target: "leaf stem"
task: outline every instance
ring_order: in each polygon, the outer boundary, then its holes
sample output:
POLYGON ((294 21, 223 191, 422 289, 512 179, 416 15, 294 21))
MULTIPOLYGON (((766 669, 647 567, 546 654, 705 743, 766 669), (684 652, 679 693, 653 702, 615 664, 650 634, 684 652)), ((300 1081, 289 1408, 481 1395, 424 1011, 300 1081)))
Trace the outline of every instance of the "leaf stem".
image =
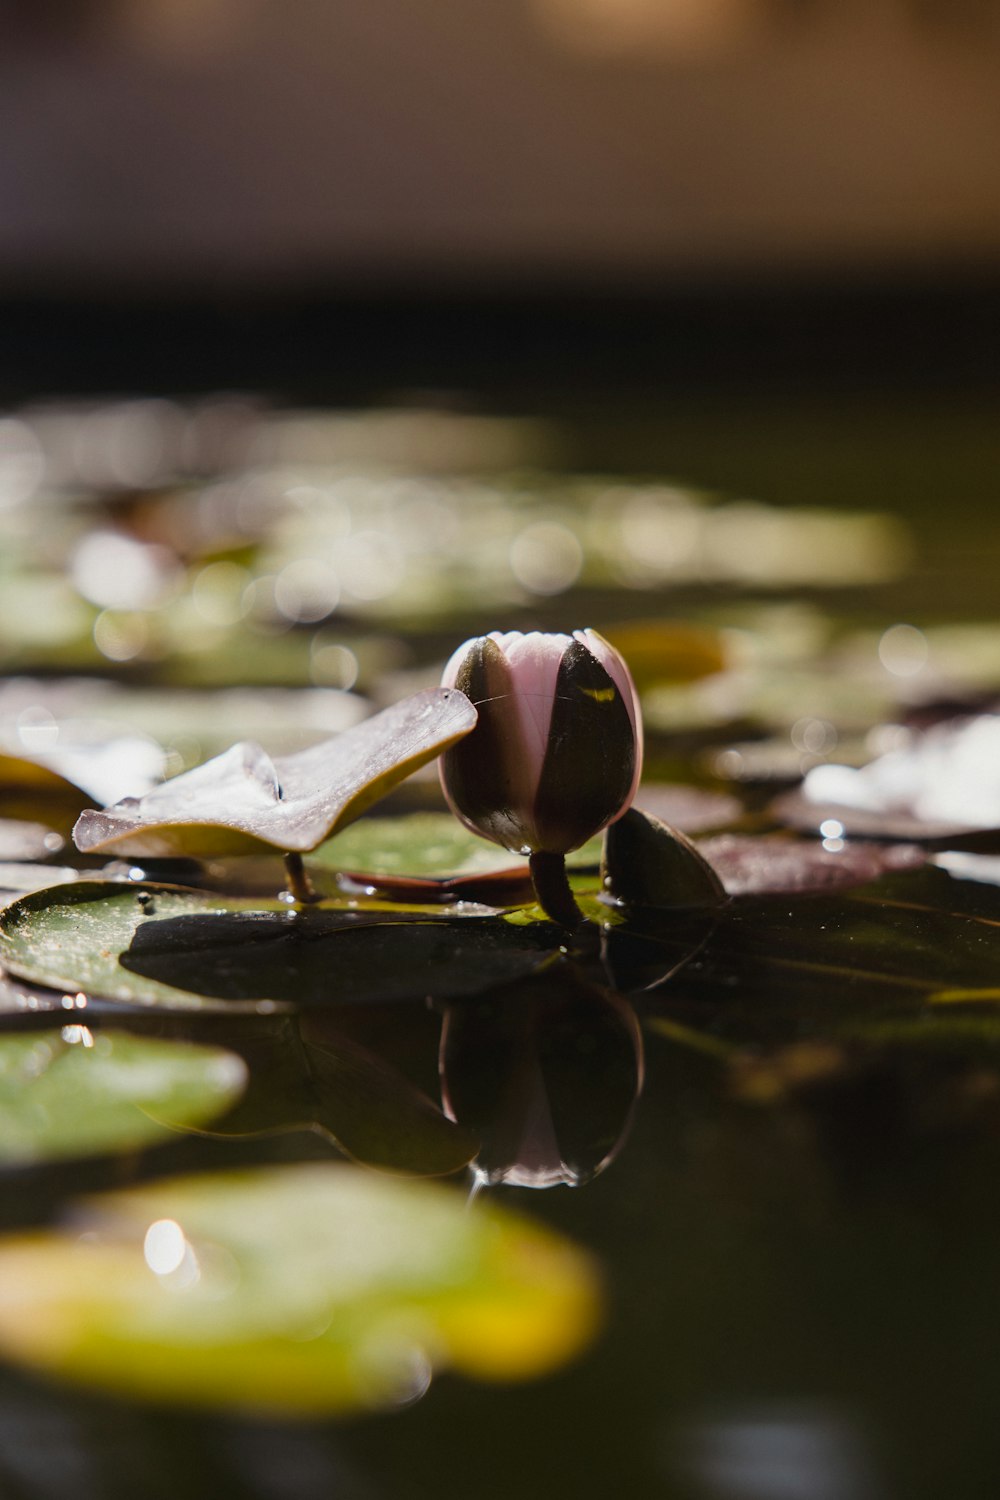
POLYGON ((319 898, 312 885, 304 865, 302 855, 297 852, 285 852, 284 859, 286 884, 288 891, 298 904, 307 905, 316 902, 319 898))
POLYGON ((564 855, 538 850, 529 856, 529 868, 537 899, 544 912, 556 923, 570 930, 577 928, 586 920, 573 896, 566 872, 564 855))

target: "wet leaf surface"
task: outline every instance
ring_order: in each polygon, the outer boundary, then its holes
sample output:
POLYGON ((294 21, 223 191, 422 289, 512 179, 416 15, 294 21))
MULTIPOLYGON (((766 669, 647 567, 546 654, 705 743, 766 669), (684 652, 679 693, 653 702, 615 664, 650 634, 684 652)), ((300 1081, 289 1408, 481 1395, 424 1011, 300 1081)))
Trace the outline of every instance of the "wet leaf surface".
POLYGON ((353 910, 349 904, 294 911, 284 902, 221 897, 155 885, 88 881, 23 897, 0 914, 0 960, 11 973, 40 984, 135 1003, 194 1009, 220 1003, 253 1008, 259 1001, 310 1006, 448 996, 472 992, 503 979, 533 972, 559 944, 555 930, 544 922, 516 926, 477 916, 429 921, 419 915, 353 910))
MULTIPOLYGON (((450 813, 427 812, 392 818, 368 817, 354 823, 312 852, 311 861, 334 869, 381 876, 404 876, 449 879, 526 867, 524 861, 469 831, 450 813)), ((594 863, 599 857, 599 839, 590 851, 594 863)))
POLYGON ((893 876, 852 892, 793 901, 780 898, 737 898, 716 924, 707 942, 660 999, 678 1001, 678 1015, 688 1016, 684 1002, 704 996, 707 1006, 705 1020, 712 1026, 728 1017, 739 1036, 771 1042, 777 1036, 815 1035, 866 1020, 925 1014, 927 1004, 944 991, 994 989, 1000 954, 1000 893, 994 888, 953 881, 940 870, 926 869, 893 876))
POLYGON ((346 1166, 303 1166, 166 1181, 77 1206, 71 1228, 0 1241, 0 1345, 7 1357, 69 1380, 156 1401, 302 1415, 397 1407, 422 1395, 436 1370, 449 1368, 480 1379, 515 1380, 555 1369, 588 1342, 598 1318, 598 1289, 589 1259, 560 1238, 494 1206, 467 1209, 462 1195, 435 1186, 382 1179, 346 1166))

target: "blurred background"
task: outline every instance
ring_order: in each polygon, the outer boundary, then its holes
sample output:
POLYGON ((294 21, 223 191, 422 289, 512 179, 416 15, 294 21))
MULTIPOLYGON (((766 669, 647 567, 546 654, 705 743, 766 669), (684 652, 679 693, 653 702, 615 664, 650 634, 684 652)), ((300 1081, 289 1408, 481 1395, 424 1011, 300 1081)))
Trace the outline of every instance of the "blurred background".
POLYGON ((933 378, 991 371, 1000 283, 1000 5, 990 0, 418 0, 402 6, 378 0, 1 0, 5 42, 0 63, 0 378, 11 396, 58 387, 245 383, 344 394, 398 383, 615 380, 624 375, 711 379, 731 373, 870 372, 872 365, 933 378))

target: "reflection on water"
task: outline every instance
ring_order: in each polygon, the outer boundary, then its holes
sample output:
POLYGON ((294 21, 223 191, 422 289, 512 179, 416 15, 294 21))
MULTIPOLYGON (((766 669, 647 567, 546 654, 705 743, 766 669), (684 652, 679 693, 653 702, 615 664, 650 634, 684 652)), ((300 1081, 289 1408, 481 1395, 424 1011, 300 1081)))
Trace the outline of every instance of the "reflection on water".
POLYGON ((643 1042, 636 1011, 624 998, 595 985, 564 964, 544 975, 488 991, 483 996, 445 1006, 439 1054, 443 1103, 449 1116, 474 1131, 481 1143, 472 1166, 481 1183, 540 1188, 587 1183, 609 1165, 624 1145, 643 1081, 643 1042))
POLYGON ((875 1476, 875 1467, 856 1423, 834 1407, 804 1405, 794 1402, 737 1410, 694 1421, 677 1436, 667 1466, 693 1476, 706 1500, 880 1500, 884 1493, 875 1476))

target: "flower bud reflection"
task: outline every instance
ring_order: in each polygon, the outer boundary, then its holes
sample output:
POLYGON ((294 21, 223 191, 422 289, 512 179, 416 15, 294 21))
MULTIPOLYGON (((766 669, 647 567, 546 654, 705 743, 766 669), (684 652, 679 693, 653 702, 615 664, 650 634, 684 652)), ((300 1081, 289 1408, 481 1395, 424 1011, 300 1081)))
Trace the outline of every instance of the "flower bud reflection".
POLYGON ((478 1134, 482 1145, 473 1167, 481 1181, 539 1188, 587 1183, 615 1158, 628 1133, 643 1079, 642 1037, 634 1009, 621 997, 583 980, 567 967, 556 973, 504 986, 446 1007, 438 1061, 445 1112, 454 1120, 478 1134))

